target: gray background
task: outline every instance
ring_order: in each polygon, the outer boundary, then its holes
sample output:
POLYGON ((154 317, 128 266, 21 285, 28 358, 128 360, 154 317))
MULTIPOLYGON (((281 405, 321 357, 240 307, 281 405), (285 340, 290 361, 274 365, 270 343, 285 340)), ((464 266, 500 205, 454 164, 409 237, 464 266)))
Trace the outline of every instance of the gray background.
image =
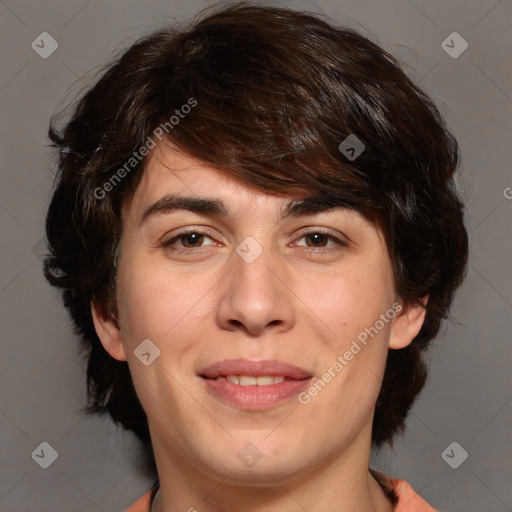
MULTIPOLYGON (((197 0, 182 4, 177 1, 0 0, 0 122, 2 127, 0 189, 0 352, 0 511, 27 511, 122 511, 149 487, 153 478, 140 466, 140 446, 132 435, 115 428, 105 419, 84 416, 79 410, 84 402, 84 377, 70 325, 58 295, 42 278, 40 255, 44 216, 52 184, 46 135, 49 116, 92 79, 83 75, 108 61, 113 51, 130 43, 149 28, 160 25, 165 18, 187 19, 208 3, 197 0), (41 32, 48 31, 60 46, 51 56, 44 60, 30 46, 41 32), (30 455, 44 440, 58 452, 58 459, 47 469, 40 468, 30 455)), ((386 450, 373 457, 374 466, 396 477, 407 479, 419 493, 443 512, 476 511, 497 512, 512 511, 511 428, 512 397, 511 372, 512 261, 510 220, 512 211, 511 134, 512 95, 510 58, 512 11, 511 0, 433 1, 326 0, 315 2, 290 2, 286 5, 325 13, 338 24, 356 28, 399 58, 408 74, 433 97, 459 141, 463 157, 461 186, 468 200, 471 255, 468 278, 452 309, 457 323, 450 324, 432 347, 430 381, 411 413, 405 435, 396 442, 395 451, 386 450), (470 44, 467 50, 455 60, 444 51, 440 43, 455 30, 470 44), (453 470, 440 455, 455 440, 470 454, 466 462, 453 470)))

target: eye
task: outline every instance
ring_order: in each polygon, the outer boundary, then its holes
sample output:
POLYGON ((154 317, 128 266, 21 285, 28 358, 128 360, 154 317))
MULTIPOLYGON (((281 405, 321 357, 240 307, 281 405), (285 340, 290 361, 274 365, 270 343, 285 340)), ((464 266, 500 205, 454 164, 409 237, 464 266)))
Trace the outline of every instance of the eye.
POLYGON ((298 244, 297 245, 306 247, 315 252, 329 252, 338 250, 342 247, 348 246, 347 242, 339 239, 332 234, 321 230, 314 230, 302 234, 298 240, 306 239, 306 245, 298 244), (333 242, 330 246, 326 246, 329 242, 333 242), (323 249, 327 247, 331 247, 325 250, 323 249))
MULTIPOLYGON (((189 229, 178 233, 168 240, 161 243, 161 246, 167 250, 178 253, 189 253, 198 252, 205 249, 209 245, 215 245, 215 243, 204 245, 205 239, 213 240, 209 233, 195 229, 189 229)), ((341 240, 332 234, 321 230, 313 230, 302 234, 297 240, 307 240, 305 245, 296 243, 291 245, 303 246, 309 251, 317 253, 326 253, 336 251, 349 245, 346 241, 341 240)))
POLYGON ((205 238, 212 240, 208 233, 197 230, 187 230, 179 233, 167 241, 162 242, 161 246, 173 252, 194 252, 203 247, 202 244, 205 238), (180 242, 181 246, 175 246, 176 242, 180 242))

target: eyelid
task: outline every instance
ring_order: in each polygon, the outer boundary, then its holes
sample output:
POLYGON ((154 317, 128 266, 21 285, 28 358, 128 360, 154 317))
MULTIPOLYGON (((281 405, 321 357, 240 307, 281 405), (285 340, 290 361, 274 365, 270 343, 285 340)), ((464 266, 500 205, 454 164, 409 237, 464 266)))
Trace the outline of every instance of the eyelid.
MULTIPOLYGON (((176 234, 174 234, 165 240, 162 240, 160 244, 165 247, 170 245, 170 241, 171 242, 189 234, 197 234, 206 236, 216 241, 215 235, 207 228, 201 227, 189 227, 178 231, 176 234)), ((194 250, 192 247, 189 251, 194 250)), ((196 250, 201 248, 195 248, 196 250)), ((183 249, 186 250, 186 248, 183 249)))
POLYGON ((327 228, 324 228, 312 226, 308 226, 300 230, 299 233, 295 236, 296 240, 300 239, 307 235, 316 233, 320 234, 325 235, 345 246, 347 246, 351 243, 350 239, 343 234, 339 232, 335 232, 327 228))
MULTIPOLYGON (((295 236, 294 241, 287 245, 292 246, 304 247, 304 251, 316 253, 329 253, 339 250, 343 247, 348 247, 351 242, 347 237, 342 234, 334 233, 330 230, 326 228, 317 228, 313 226, 309 226, 301 229, 295 236), (323 247, 310 247, 306 245, 298 245, 296 242, 311 234, 318 234, 326 236, 334 243, 329 246, 323 247)), ((202 227, 188 227, 179 231, 166 240, 161 242, 160 246, 170 251, 178 253, 188 253, 190 254, 204 251, 209 246, 213 246, 218 244, 210 244, 206 246, 194 247, 189 248, 185 247, 172 247, 174 242, 189 234, 196 234, 208 237, 217 243, 216 236, 208 228, 202 227)))

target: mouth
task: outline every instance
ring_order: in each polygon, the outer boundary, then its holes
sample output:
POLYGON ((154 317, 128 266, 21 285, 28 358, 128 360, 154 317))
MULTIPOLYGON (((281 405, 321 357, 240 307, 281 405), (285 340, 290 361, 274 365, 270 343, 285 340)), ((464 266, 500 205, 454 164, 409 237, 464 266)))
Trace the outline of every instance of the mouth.
POLYGON ((199 375, 206 378, 215 379, 218 377, 230 377, 234 376, 251 377, 268 377, 275 378, 282 377, 297 380, 308 378, 312 376, 309 372, 297 366, 277 360, 263 360, 257 361, 245 359, 226 359, 217 362, 199 371, 199 375))
MULTIPOLYGON (((288 377, 282 376, 268 376, 238 375, 220 375, 215 378, 215 380, 220 381, 226 381, 236 385, 245 386, 265 386, 282 383, 285 379, 294 380, 288 377)), ((208 376, 203 378, 209 378, 208 376)))
POLYGON ((245 409, 258 410, 275 406, 295 396, 308 386, 312 377, 308 372, 296 366, 277 361, 253 361, 242 359, 233 359, 218 362, 200 371, 199 375, 203 380, 210 395, 216 399, 235 407, 245 409))

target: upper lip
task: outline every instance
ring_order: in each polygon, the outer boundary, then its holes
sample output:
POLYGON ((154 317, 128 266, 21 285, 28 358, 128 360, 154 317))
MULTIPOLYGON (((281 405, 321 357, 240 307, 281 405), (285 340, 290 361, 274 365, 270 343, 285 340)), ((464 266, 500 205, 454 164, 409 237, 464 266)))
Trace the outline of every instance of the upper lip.
POLYGON ((283 376, 298 380, 312 377, 309 373, 298 367, 290 364, 275 360, 257 361, 245 359, 226 359, 217 362, 201 370, 198 374, 204 377, 213 378, 220 376, 236 375, 255 376, 283 376))

